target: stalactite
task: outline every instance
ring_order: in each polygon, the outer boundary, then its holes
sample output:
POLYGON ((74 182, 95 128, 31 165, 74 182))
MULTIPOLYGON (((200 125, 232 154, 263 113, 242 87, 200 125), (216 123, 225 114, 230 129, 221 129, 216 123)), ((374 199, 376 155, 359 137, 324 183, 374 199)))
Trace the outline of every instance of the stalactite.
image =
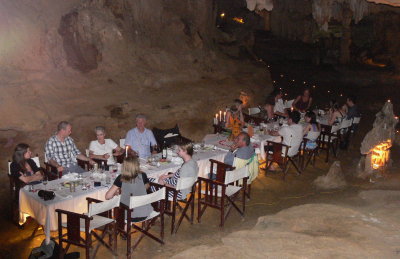
POLYGON ((328 29, 328 24, 330 19, 333 18, 340 22, 341 22, 345 19, 343 9, 344 4, 348 4, 352 13, 352 18, 356 24, 369 12, 368 3, 364 0, 314 0, 312 4, 313 16, 315 20, 322 30, 327 31, 328 29))
POLYGON ((266 11, 271 11, 273 8, 273 0, 246 0, 247 4, 247 8, 251 11, 258 10, 256 11, 268 10, 266 11))

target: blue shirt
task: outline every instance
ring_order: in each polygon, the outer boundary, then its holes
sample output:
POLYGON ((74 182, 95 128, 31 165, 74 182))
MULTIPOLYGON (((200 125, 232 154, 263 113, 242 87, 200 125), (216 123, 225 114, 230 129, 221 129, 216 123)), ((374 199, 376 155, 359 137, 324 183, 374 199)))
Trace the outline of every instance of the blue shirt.
POLYGON ((151 156, 150 147, 156 145, 157 143, 151 130, 145 128, 144 132, 141 133, 137 128, 134 128, 129 131, 128 132, 125 139, 125 145, 129 145, 135 152, 137 152, 140 158, 147 158, 151 156))

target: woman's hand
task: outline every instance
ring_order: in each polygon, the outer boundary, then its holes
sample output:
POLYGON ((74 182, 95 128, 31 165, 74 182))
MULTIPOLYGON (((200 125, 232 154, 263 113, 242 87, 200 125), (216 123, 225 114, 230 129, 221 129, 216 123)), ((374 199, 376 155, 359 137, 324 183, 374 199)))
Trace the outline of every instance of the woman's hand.
POLYGON ((104 160, 106 160, 111 156, 107 153, 102 156, 104 160))

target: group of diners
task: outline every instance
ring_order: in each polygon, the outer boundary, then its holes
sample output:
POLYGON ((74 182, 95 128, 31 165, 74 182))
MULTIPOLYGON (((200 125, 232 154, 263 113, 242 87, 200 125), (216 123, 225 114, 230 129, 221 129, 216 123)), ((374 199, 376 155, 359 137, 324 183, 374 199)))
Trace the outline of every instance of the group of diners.
MULTIPOLYGON (((313 99, 309 88, 304 89, 301 95, 297 96, 292 102, 290 107, 285 107, 283 98, 283 93, 281 89, 275 88, 267 98, 264 106, 264 110, 266 114, 266 120, 274 120, 278 117, 289 118, 289 111, 299 111, 302 115, 312 110, 313 99)), ((340 122, 345 118, 351 119, 355 117, 359 116, 358 108, 356 104, 356 97, 353 95, 348 95, 345 103, 341 105, 335 100, 330 100, 329 105, 326 109, 327 114, 328 118, 328 125, 332 125, 340 122)))
MULTIPOLYGON (((97 139, 90 142, 89 147, 89 156, 85 156, 80 152, 71 136, 72 132, 72 126, 69 122, 63 121, 58 124, 56 133, 48 139, 45 145, 45 155, 49 164, 56 168, 60 175, 71 173, 83 173, 86 171, 78 165, 77 159, 89 162, 92 166, 96 163, 93 159, 102 160, 107 160, 107 164, 112 165, 116 163, 114 157, 122 155, 125 157, 123 148, 119 147, 112 139, 106 138, 106 132, 104 127, 99 126, 94 129, 97 139)), ((112 197, 121 190, 136 190, 131 193, 142 195, 148 181, 155 181, 156 179, 148 179, 144 173, 140 173, 140 158, 146 159, 156 152, 157 143, 151 130, 145 128, 147 120, 144 115, 140 114, 136 116, 136 127, 127 132, 124 145, 129 146, 130 153, 128 157, 124 159, 122 169, 122 174, 116 178, 114 184, 107 193, 106 197, 112 197), (137 188, 142 182, 143 186, 137 188), (135 181, 136 178, 142 181, 135 181)), ((27 184, 35 184, 42 180, 45 175, 32 159, 32 153, 28 144, 20 143, 15 148, 10 167, 10 172, 18 189, 27 184)), ((182 176, 187 177, 197 177, 198 171, 197 163, 192 159, 193 151, 193 143, 183 143, 177 146, 177 154, 183 159, 184 163, 178 171, 159 178, 158 183, 172 187, 176 186, 178 178, 182 176)), ((124 195, 122 201, 127 201, 124 195)))

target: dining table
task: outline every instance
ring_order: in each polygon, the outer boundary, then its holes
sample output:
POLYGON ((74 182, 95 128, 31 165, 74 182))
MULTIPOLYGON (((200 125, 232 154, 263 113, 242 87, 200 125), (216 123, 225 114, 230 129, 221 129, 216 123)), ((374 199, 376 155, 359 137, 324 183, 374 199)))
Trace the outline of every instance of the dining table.
POLYGON ((42 183, 31 186, 33 187, 26 186, 20 189, 19 198, 20 223, 24 223, 25 219, 28 215, 36 220, 39 225, 43 226, 45 236, 46 244, 50 243, 51 231, 56 231, 58 228, 56 209, 60 209, 78 213, 83 213, 87 212, 88 207, 86 199, 88 197, 100 200, 104 200, 107 191, 116 177, 117 173, 106 172, 100 173, 87 172, 80 175, 74 173, 65 175, 62 178, 50 181, 45 185, 42 183), (45 200, 38 195, 40 190, 52 191, 55 195, 53 199, 49 200, 45 200))
MULTIPOLYGON (((77 213, 86 213, 88 209, 86 198, 88 197, 100 200, 105 200, 105 195, 107 191, 111 186, 116 178, 120 173, 121 166, 117 166, 118 170, 99 172, 94 171, 81 174, 74 173, 65 175, 61 178, 52 181, 48 181, 46 185, 42 183, 37 184, 30 187, 28 185, 20 189, 19 198, 20 223, 24 223, 27 216, 34 218, 39 225, 43 226, 45 236, 46 244, 50 243, 51 231, 56 231, 58 228, 56 208, 77 213), (53 200, 45 200, 38 195, 40 190, 52 191, 55 195, 53 200)), ((150 159, 140 159, 140 165, 141 171, 145 172, 149 178, 157 178, 162 175, 177 171, 181 167, 183 160, 178 157, 175 151, 169 149, 167 159, 161 160, 160 154, 154 156, 150 159)), ((199 176, 207 176, 209 169, 209 159, 223 161, 227 151, 216 147, 213 145, 206 145, 200 143, 195 145, 195 150, 193 158, 198 164, 199 168, 199 176)))

